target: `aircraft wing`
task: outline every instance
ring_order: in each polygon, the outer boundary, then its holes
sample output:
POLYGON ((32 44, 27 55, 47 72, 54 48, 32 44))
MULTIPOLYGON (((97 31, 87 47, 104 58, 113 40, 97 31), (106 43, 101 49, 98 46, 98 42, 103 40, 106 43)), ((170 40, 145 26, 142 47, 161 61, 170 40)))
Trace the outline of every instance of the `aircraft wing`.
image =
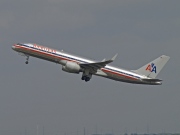
POLYGON ((118 54, 116 54, 113 58, 109 60, 105 60, 105 59, 100 62, 88 63, 82 64, 78 64, 83 68, 88 69, 92 69, 96 71, 99 69, 103 68, 104 67, 108 64, 114 61, 118 54))

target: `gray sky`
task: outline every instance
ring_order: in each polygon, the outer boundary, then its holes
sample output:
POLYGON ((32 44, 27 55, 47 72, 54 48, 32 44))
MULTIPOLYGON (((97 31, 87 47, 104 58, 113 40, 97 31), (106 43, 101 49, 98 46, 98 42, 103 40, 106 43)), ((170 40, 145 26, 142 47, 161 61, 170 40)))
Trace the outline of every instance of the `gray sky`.
POLYGON ((124 131, 146 133, 149 126, 149 132, 180 132, 180 92, 179 69, 180 63, 179 59, 180 41, 180 0, 160 0, 156 1, 132 0, 76 0, 71 1, 67 0, 33 0, 29 1, 21 0, 0 0, 0 59, 1 65, 0 76, 0 134, 7 135, 25 135, 25 128, 28 135, 36 134, 37 125, 39 125, 39 135, 42 135, 43 125, 45 128, 45 135, 49 134, 54 135, 64 134, 71 135, 83 134, 83 127, 86 127, 87 134, 95 133, 97 128, 97 133, 105 133, 113 132, 117 134, 126 132, 124 131), (70 53, 99 60, 112 57, 115 53, 119 53, 118 57, 113 64, 120 67, 130 69, 136 69, 163 54, 171 56, 170 60, 158 77, 164 80, 162 86, 148 86, 128 84, 94 76, 90 82, 86 83, 81 80, 81 75, 69 74, 62 71, 61 66, 56 64, 34 58, 30 58, 30 65, 25 65, 25 58, 12 51, 11 46, 18 42, 31 42, 40 44, 57 49, 62 49, 70 53))

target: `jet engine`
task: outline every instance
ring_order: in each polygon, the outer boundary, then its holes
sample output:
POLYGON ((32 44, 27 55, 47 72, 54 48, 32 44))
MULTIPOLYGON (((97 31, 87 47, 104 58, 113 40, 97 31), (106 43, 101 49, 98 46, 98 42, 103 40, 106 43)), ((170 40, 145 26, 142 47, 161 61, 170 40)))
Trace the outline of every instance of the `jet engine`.
POLYGON ((78 74, 80 72, 81 68, 77 63, 73 62, 70 62, 68 60, 64 66, 62 66, 62 70, 69 73, 77 73, 78 74))

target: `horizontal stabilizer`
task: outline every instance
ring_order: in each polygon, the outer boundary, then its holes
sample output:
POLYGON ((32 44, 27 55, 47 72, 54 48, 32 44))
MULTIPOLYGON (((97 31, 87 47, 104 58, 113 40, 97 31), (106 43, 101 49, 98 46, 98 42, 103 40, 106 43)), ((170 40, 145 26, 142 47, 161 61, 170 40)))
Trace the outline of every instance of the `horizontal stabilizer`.
POLYGON ((111 60, 114 61, 118 55, 117 53, 111 60))
POLYGON ((151 82, 160 82, 164 80, 156 79, 142 79, 142 81, 151 82))

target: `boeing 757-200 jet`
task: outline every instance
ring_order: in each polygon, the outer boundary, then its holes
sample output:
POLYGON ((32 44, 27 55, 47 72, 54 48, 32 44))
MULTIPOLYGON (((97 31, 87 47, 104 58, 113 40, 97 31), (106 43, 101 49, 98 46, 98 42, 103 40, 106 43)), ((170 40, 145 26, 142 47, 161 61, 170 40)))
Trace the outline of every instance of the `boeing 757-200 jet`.
POLYGON ((28 64, 29 58, 30 56, 42 59, 62 65, 62 70, 69 73, 75 73, 80 74, 78 73, 82 72, 82 77, 81 79, 86 81, 87 83, 92 77, 92 75, 95 75, 119 81, 130 83, 139 84, 160 85, 162 84, 162 80, 158 79, 155 78, 170 58, 171 57, 163 55, 153 61, 142 67, 136 70, 127 70, 108 65, 110 63, 114 61, 117 56, 117 54, 111 59, 107 60, 105 59, 99 62, 81 57, 70 54, 63 51, 59 51, 55 49, 53 49, 36 44, 28 43, 17 43, 12 46, 12 49, 18 52, 24 56, 26 56, 26 62, 24 63, 28 64))

